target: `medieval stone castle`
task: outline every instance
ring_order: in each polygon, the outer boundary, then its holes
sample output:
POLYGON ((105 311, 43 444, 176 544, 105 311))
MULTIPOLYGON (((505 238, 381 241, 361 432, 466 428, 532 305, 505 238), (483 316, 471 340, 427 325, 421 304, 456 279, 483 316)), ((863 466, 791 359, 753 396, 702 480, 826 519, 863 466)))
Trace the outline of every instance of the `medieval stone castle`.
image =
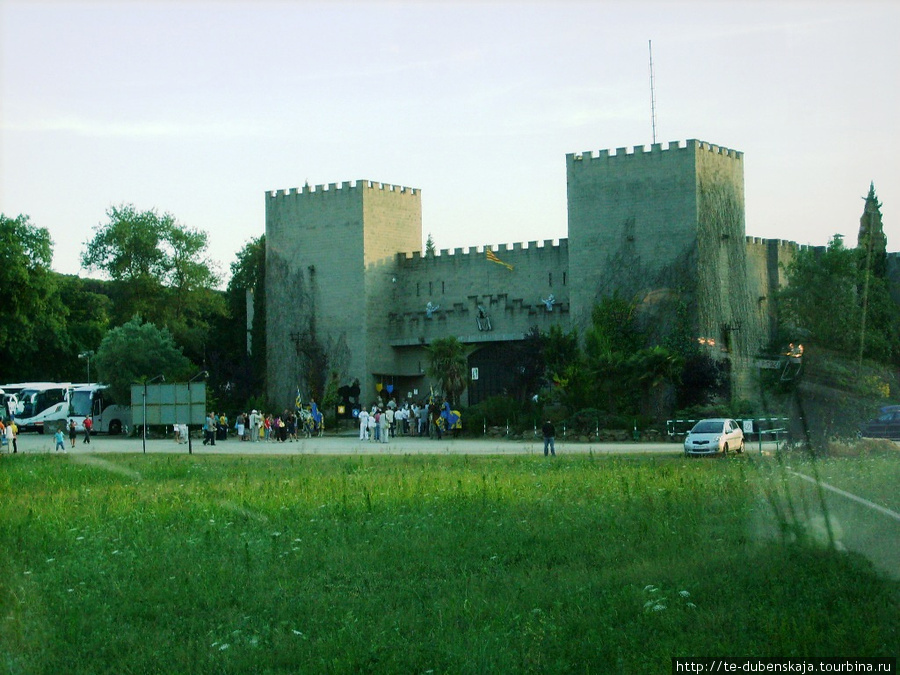
POLYGON ((386 388, 399 400, 428 391, 426 345, 438 337, 455 336, 472 348, 467 395, 469 405, 500 392, 509 380, 509 365, 496 356, 535 326, 545 332, 555 323, 566 331, 586 326, 597 299, 612 294, 635 300, 660 338, 686 320, 691 334, 708 346, 713 357, 729 361, 733 394, 744 396, 752 389, 755 357, 774 331, 773 293, 783 282, 783 271, 800 247, 793 242, 745 237, 743 153, 698 140, 567 155, 568 239, 458 249, 426 255, 420 251, 423 239, 421 193, 416 189, 363 181, 266 193, 266 299, 268 355, 267 371, 270 400, 292 400, 298 389, 303 393, 311 363, 324 357, 343 383, 359 379, 364 403, 386 388))

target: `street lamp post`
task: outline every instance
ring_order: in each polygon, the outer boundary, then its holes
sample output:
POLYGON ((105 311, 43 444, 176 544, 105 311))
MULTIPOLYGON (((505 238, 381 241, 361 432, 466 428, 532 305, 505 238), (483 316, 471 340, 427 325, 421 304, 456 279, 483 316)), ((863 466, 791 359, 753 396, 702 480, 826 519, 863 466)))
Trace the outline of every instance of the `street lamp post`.
POLYGON ((143 424, 142 437, 143 453, 146 454, 146 442, 147 426, 146 407, 147 389, 148 385, 158 380, 165 381, 164 375, 161 374, 149 380, 145 380, 143 386, 143 424))
POLYGON ((91 384, 90 369, 90 362, 95 353, 93 350, 88 350, 78 354, 79 360, 86 360, 87 364, 87 384, 91 384))
POLYGON ((192 450, 190 426, 192 415, 192 394, 190 384, 200 379, 208 376, 208 371, 203 370, 188 381, 188 424, 187 428, 188 432, 188 444, 189 454, 192 454, 192 450))

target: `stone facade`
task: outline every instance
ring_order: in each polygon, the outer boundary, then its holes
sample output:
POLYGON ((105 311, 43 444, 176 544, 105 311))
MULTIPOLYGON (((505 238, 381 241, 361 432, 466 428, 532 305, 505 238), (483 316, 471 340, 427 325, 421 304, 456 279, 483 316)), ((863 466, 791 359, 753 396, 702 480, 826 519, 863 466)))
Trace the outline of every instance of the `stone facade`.
POLYGON ((469 365, 477 365, 479 380, 469 382, 469 395, 477 400, 502 390, 503 373, 492 372, 492 354, 524 336, 534 326, 546 332, 551 325, 583 329, 598 298, 615 293, 636 301, 660 339, 675 326, 675 315, 689 317, 691 333, 714 341, 713 355, 731 362, 735 396, 747 396, 752 384, 752 359, 774 330, 773 293, 783 281, 783 266, 799 248, 794 243, 745 237, 743 153, 691 139, 681 143, 567 155, 568 239, 441 251, 432 257, 419 252, 422 240, 421 191, 363 181, 266 194, 268 384, 270 400, 291 400, 298 389, 305 395, 311 343, 319 345, 343 384, 359 378, 365 403, 375 398, 377 387, 390 385, 400 399, 427 390, 425 346, 436 338, 454 335, 473 347, 469 365))
POLYGON ((392 272, 397 251, 418 249, 422 243, 420 191, 366 181, 267 193, 266 197, 266 294, 268 354, 267 371, 270 400, 292 402, 298 389, 306 396, 309 362, 324 354, 337 373, 369 381, 374 373, 393 371, 395 359, 386 342, 392 272))

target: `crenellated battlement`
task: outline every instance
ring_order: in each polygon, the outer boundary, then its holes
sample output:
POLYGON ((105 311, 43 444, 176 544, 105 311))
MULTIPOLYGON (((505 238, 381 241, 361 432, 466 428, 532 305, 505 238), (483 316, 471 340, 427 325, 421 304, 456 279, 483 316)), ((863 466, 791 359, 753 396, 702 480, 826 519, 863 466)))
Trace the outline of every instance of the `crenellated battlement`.
POLYGON ((289 197, 294 197, 327 198, 333 196, 346 196, 354 193, 359 190, 373 190, 414 196, 420 194, 420 189, 366 180, 358 180, 354 182, 348 181, 311 186, 307 184, 300 188, 281 189, 266 192, 267 198, 271 200, 289 197))
POLYGON ((781 248, 799 249, 804 247, 796 242, 790 240, 762 238, 763 237, 745 236, 745 241, 748 246, 767 247, 771 245, 781 248))
POLYGON ((426 258, 423 251, 397 253, 397 261, 431 259, 437 261, 442 260, 457 260, 475 257, 480 259, 484 257, 487 250, 492 250, 505 262, 509 262, 503 255, 513 256, 534 252, 538 255, 545 255, 551 252, 562 253, 568 253, 568 238, 562 238, 558 240, 552 239, 543 240, 542 242, 532 241, 525 243, 520 242, 511 244, 505 243, 494 245, 472 246, 467 248, 441 249, 436 251, 434 256, 426 258))
POLYGON ((670 153, 698 152, 703 151, 739 160, 743 159, 743 153, 725 147, 694 139, 683 141, 670 141, 665 148, 662 143, 655 143, 648 148, 644 145, 617 148, 613 150, 605 149, 596 152, 588 151, 581 153, 570 153, 566 155, 567 164, 582 162, 611 161, 638 161, 642 158, 662 157, 670 153))

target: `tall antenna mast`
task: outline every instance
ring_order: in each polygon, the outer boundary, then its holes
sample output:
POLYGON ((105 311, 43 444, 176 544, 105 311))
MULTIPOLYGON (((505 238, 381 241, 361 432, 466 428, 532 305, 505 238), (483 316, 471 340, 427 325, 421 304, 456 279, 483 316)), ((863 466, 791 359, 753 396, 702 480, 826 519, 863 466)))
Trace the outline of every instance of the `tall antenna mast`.
POLYGON ((652 53, 652 40, 648 40, 649 50, 650 81, 651 99, 651 112, 652 134, 653 144, 656 144, 657 140, 656 125, 656 111, 655 92, 653 66, 652 53))

